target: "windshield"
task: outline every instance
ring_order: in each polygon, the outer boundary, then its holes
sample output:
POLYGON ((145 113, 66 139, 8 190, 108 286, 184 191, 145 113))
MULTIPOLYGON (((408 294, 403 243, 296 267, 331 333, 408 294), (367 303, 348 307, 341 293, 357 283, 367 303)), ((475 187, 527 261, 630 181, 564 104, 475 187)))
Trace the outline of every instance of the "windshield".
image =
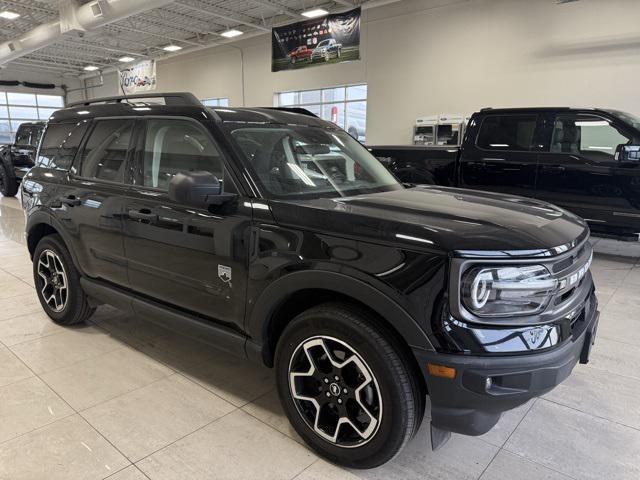
POLYGON ((358 142, 345 132, 337 130, 326 130, 318 127, 298 126, 283 126, 265 127, 251 127, 231 128, 231 135, 244 154, 256 177, 270 196, 280 198, 341 197, 403 188, 387 169, 358 142))
POLYGON ((640 118, 632 114, 616 110, 609 110, 610 113, 618 117, 625 122, 631 125, 636 129, 640 129, 640 118))

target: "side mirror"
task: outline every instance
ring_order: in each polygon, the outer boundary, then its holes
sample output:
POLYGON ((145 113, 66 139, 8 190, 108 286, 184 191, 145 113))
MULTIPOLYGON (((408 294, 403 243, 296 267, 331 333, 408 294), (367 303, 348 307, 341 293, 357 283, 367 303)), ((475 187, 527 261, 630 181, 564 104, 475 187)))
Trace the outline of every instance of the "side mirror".
POLYGON ((616 155, 616 159, 620 162, 631 162, 640 163, 640 145, 620 145, 617 149, 616 155))
POLYGON ((176 174, 170 181, 168 189, 168 195, 171 200, 181 204, 197 206, 221 205, 235 196, 234 194, 224 194, 222 191, 222 186, 216 176, 207 171, 195 171, 176 174))

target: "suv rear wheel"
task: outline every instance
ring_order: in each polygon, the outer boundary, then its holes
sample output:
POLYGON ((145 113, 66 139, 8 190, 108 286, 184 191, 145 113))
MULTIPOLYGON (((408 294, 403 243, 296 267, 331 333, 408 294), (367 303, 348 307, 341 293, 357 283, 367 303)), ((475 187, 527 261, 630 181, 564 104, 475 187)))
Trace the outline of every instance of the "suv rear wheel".
POLYGON ((367 319, 368 313, 346 304, 328 303, 313 308, 297 316, 285 329, 278 345, 275 362, 279 395, 288 418, 300 436, 315 450, 333 462, 353 468, 371 468, 385 463, 396 455, 417 430, 422 420, 425 399, 421 397, 421 391, 411 370, 401 354, 378 327, 367 319))
POLYGON ((83 322, 93 314, 96 309, 89 305, 87 297, 80 284, 80 276, 73 262, 69 253, 60 236, 56 234, 47 236, 40 240, 35 250, 33 258, 33 272, 36 291, 41 304, 48 316, 56 323, 63 325, 71 325, 83 322))

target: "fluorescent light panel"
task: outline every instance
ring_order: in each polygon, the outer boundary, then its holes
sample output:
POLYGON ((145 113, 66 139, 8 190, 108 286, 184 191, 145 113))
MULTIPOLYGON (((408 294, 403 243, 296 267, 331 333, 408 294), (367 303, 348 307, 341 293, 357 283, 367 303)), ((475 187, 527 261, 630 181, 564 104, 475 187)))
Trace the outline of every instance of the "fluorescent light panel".
POLYGON ((0 17, 10 20, 14 20, 20 17, 20 14, 11 11, 5 10, 1 12, 0 13, 0 17))
POLYGON ((99 67, 91 65, 87 66, 85 66, 84 69, 86 71, 95 71, 99 69, 99 67))
POLYGON ((133 61, 135 58, 127 56, 125 56, 120 58, 119 57, 119 61, 124 63, 133 61))
POLYGON ((229 29, 229 30, 222 32, 220 35, 224 37, 231 38, 238 36, 243 34, 244 32, 241 31, 236 29, 229 29))
POLYGON ((319 17, 325 15, 329 13, 327 10, 320 8, 316 8, 318 9, 314 9, 306 11, 301 13, 302 16, 309 18, 314 18, 319 17))
POLYGON ((171 52, 177 51, 182 49, 182 47, 177 45, 168 45, 164 47, 163 46, 163 50, 171 52))

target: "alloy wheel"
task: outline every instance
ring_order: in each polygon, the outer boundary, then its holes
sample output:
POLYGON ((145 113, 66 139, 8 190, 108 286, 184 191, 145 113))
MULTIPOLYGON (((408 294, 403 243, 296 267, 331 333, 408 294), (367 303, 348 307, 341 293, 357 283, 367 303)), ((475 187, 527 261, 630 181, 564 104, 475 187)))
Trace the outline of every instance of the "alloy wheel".
POLYGON ((55 312, 60 312, 65 308, 68 297, 68 282, 66 273, 60 258, 54 251, 47 249, 42 251, 38 260, 37 272, 42 281, 42 285, 40 291, 43 299, 50 309, 55 312))
POLYGON ((338 339, 326 336, 314 336, 300 343, 291 357, 289 368, 289 381, 290 391, 298 412, 310 428, 323 439, 337 446, 347 448, 358 447, 370 441, 378 430, 382 416, 382 400, 378 383, 369 366, 353 347, 338 339))

